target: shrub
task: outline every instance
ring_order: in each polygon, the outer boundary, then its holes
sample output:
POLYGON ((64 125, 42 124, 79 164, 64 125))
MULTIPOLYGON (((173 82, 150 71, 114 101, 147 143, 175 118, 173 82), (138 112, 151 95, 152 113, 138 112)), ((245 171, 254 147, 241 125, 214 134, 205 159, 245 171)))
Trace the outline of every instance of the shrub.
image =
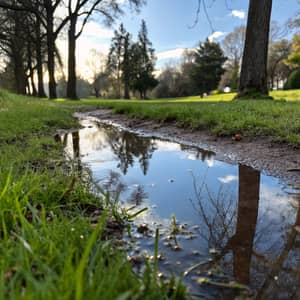
POLYGON ((300 88, 300 69, 298 69, 294 71, 289 75, 288 79, 285 84, 284 87, 285 90, 293 89, 297 89, 300 88))
POLYGON ((212 92, 211 90, 211 95, 216 95, 220 94, 220 91, 218 90, 213 90, 212 92))

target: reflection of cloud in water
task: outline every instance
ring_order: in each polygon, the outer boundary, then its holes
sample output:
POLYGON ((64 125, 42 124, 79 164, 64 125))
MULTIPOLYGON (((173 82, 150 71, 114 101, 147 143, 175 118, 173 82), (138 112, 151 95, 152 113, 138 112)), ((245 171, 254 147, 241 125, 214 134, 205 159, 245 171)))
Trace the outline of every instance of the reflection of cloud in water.
POLYGON ((213 167, 215 163, 214 159, 210 158, 212 159, 207 159, 206 162, 208 166, 209 167, 213 167))
MULTIPOLYGON (((277 186, 273 188, 262 183, 260 189, 261 189, 260 194, 260 208, 263 213, 268 216, 268 218, 274 219, 278 218, 280 214, 281 218, 283 215, 287 218, 292 214, 294 214, 295 206, 294 204, 296 204, 291 197, 283 193, 279 193, 277 186)), ((289 220, 292 222, 294 220, 289 220)))
POLYGON ((107 147, 108 143, 107 140, 107 136, 104 131, 99 130, 99 128, 94 127, 92 128, 85 128, 81 130, 80 131, 80 141, 81 151, 83 155, 87 154, 93 151, 96 151, 103 148, 107 147))
POLYGON ((171 143, 173 142, 169 142, 157 140, 156 139, 155 143, 159 151, 180 151, 181 149, 180 145, 179 144, 171 143))
POLYGON ((294 223, 297 209, 297 202, 287 195, 279 192, 278 187, 271 187, 261 183, 260 199, 260 203, 255 241, 256 251, 263 253, 268 252, 270 256, 276 257, 283 246, 286 234, 289 232, 290 225, 294 223))
POLYGON ((232 175, 228 175, 224 177, 219 177, 218 179, 221 183, 226 184, 231 182, 236 181, 238 180, 238 176, 232 175))
POLYGON ((209 152, 202 151, 198 150, 199 151, 187 150, 183 151, 185 152, 180 153, 179 158, 184 160, 186 159, 194 161, 196 161, 200 160, 206 162, 206 163, 208 167, 212 167, 215 165, 215 161, 213 157, 211 156, 210 156, 209 152))

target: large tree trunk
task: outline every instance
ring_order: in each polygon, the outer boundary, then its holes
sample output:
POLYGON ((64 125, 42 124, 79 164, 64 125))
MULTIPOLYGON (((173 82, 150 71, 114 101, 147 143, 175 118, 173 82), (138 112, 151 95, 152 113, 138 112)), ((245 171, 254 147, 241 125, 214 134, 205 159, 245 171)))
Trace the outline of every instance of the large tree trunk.
POLYGON ((239 188, 238 209, 238 213, 236 231, 234 238, 232 239, 232 243, 234 267, 234 275, 239 282, 245 284, 249 284, 250 278, 250 272, 251 260, 253 249, 253 245, 256 229, 259 203, 260 181, 260 172, 255 170, 250 167, 239 165, 239 188))
POLYGON ((238 97, 247 97, 254 98, 259 95, 268 95, 267 69, 268 49, 270 24, 272 5, 272 0, 250 0, 247 25, 245 45, 243 56, 239 89, 239 93, 238 97))
POLYGON ((42 98, 46 97, 46 94, 44 88, 43 70, 42 51, 42 43, 41 38, 42 40, 41 33, 41 26, 39 18, 37 18, 36 27, 36 53, 37 65, 38 85, 38 97, 42 98))
MULTIPOLYGON (((14 73, 16 85, 16 90, 18 94, 21 94, 26 95, 26 76, 24 70, 22 57, 19 56, 21 55, 16 54, 14 58, 14 73)), ((16 52, 18 52, 17 50, 16 52)))
POLYGON ((48 58, 48 62, 49 86, 49 99, 53 99, 57 98, 56 86, 55 73, 55 36, 53 28, 54 28, 54 19, 52 5, 51 3, 48 3, 46 8, 47 18, 47 38, 48 58))
POLYGON ((17 93, 25 95, 26 93, 26 76, 25 72, 23 56, 25 51, 23 41, 21 36, 20 35, 21 29, 20 17, 20 13, 18 12, 14 12, 14 23, 15 27, 14 30, 14 34, 12 38, 12 45, 11 49, 12 53, 14 68, 14 73, 16 89, 17 93))
POLYGON ((67 92, 67 98, 75 100, 78 99, 76 91, 76 30, 77 16, 75 15, 71 17, 70 21, 70 25, 68 35, 68 73, 67 92))

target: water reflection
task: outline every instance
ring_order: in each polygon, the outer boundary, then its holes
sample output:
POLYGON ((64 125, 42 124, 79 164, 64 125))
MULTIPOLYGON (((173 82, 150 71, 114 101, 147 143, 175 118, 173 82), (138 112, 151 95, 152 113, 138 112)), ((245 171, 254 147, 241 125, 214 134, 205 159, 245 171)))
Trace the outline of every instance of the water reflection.
POLYGON ((215 156, 215 153, 211 151, 208 151, 198 148, 185 145, 180 145, 181 150, 190 152, 190 158, 194 159, 195 160, 199 160, 199 159, 204 162, 204 161, 208 161, 212 160, 215 156))
POLYGON ((262 257, 264 263, 270 265, 268 275, 264 279, 262 286, 258 290, 256 299, 270 299, 274 294, 279 299, 300 299, 300 257, 299 253, 300 245, 299 233, 300 219, 300 197, 298 197, 298 202, 295 208, 297 212, 294 224, 289 229, 285 237, 285 243, 279 255, 276 259, 269 261, 267 257, 262 257))
POLYGON ((113 152, 117 157, 119 161, 119 165, 118 166, 123 174, 126 175, 128 168, 133 166, 135 158, 137 158, 144 175, 146 175, 148 171, 149 163, 153 153, 156 149, 154 141, 150 138, 146 137, 142 139, 136 135, 129 132, 123 131, 119 131, 112 127, 107 127, 106 132, 108 141, 111 148, 113 152))
POLYGON ((239 194, 238 198, 237 221, 235 235, 231 238, 230 243, 233 253, 233 266, 235 278, 241 283, 246 284, 250 284, 250 269, 252 253, 258 215, 260 188, 260 172, 257 171, 247 166, 239 165, 239 194))
MULTIPOLYGON (((215 280, 228 281, 233 279, 249 286, 256 291, 253 298, 258 299, 300 299, 299 291, 300 275, 300 239, 299 235, 300 219, 299 196, 286 194, 276 178, 268 177, 249 167, 241 165, 237 166, 230 165, 214 160, 214 153, 173 143, 136 135, 111 126, 101 125, 88 121, 81 124, 86 128, 69 134, 64 137, 67 154, 81 164, 88 164, 96 181, 107 191, 118 194, 131 205, 145 205, 157 208, 142 216, 141 222, 170 224, 170 217, 174 214, 181 223, 186 223, 193 239, 188 239, 179 233, 178 240, 183 249, 176 253, 161 241, 160 248, 168 259, 170 270, 179 275, 192 265, 200 261, 208 261, 185 279, 191 285, 195 276, 207 276, 215 280), (192 255, 193 250, 198 253, 198 256, 192 255)), ((194 284, 193 290, 208 293, 217 299, 224 297, 224 291, 205 287, 194 284)), ((151 252, 154 246, 147 240, 140 245, 151 252)), ((162 268, 168 268, 163 264, 162 268)))
POLYGON ((239 165, 238 199, 236 209, 227 196, 219 192, 216 197, 212 196, 208 190, 204 191, 204 184, 200 185, 200 188, 195 185, 195 192, 198 204, 197 210, 202 224, 206 226, 206 236, 200 233, 201 237, 205 239, 209 247, 215 247, 218 251, 211 262, 205 265, 200 272, 206 273, 217 266, 223 266, 228 269, 232 266, 233 276, 238 282, 250 286, 256 291, 254 299, 300 299, 300 238, 299 234, 300 218, 300 196, 295 197, 292 202, 286 204, 290 206, 292 212, 288 214, 289 219, 278 225, 272 229, 272 223, 265 214, 261 215, 267 219, 259 218, 259 204, 261 196, 260 190, 261 182, 261 173, 247 166, 239 165), (203 206, 203 202, 208 200, 213 210, 203 206), (269 227, 270 231, 265 231, 264 227, 269 227), (271 235, 275 236, 276 240, 272 240, 271 235), (264 247, 260 248, 262 243, 264 247))

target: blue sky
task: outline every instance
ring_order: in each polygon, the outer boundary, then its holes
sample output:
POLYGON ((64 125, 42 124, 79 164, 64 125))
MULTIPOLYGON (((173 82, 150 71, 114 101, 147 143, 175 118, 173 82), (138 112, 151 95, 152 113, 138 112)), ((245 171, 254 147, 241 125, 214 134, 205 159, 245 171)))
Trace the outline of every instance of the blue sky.
MULTIPOLYGON (((141 20, 144 19, 147 24, 150 38, 156 51, 158 59, 157 64, 159 69, 166 63, 175 59, 178 59, 183 49, 195 47, 201 41, 213 33, 208 21, 202 9, 198 23, 194 28, 191 28, 196 18, 197 0, 148 0, 147 5, 142 8, 140 14, 132 13, 129 9, 125 9, 126 13, 114 26, 116 28, 122 21, 127 29, 135 37, 139 29, 141 20)), ((206 0, 208 7, 208 12, 217 41, 221 41, 225 34, 231 32, 235 27, 246 23, 249 0, 206 0)), ((77 54, 81 61, 83 68, 83 63, 89 56, 90 49, 95 49, 104 53, 108 51, 110 40, 113 34, 113 28, 105 28, 98 19, 93 19, 88 25, 79 41, 78 50, 77 54)), ((278 21, 281 25, 289 18, 294 16, 300 8, 299 2, 295 0, 273 0, 273 6, 272 19, 278 21)))
MULTIPOLYGON (((227 5, 225 0, 207 0, 208 12, 213 29, 211 27, 203 10, 201 12, 198 23, 194 28, 191 28, 196 17, 197 4, 197 0, 148 0, 148 4, 143 8, 140 15, 135 15, 128 13, 123 19, 126 28, 131 32, 136 32, 138 28, 140 20, 145 19, 149 29, 149 35, 158 53, 169 51, 170 56, 176 49, 193 47, 200 41, 212 34, 212 29, 218 33, 219 37, 217 40, 221 40, 224 34, 231 32, 235 27, 246 23, 249 0, 227 0, 227 5)), ((294 15, 296 11, 300 9, 299 3, 295 0, 274 0, 272 19, 282 23, 294 15)))

